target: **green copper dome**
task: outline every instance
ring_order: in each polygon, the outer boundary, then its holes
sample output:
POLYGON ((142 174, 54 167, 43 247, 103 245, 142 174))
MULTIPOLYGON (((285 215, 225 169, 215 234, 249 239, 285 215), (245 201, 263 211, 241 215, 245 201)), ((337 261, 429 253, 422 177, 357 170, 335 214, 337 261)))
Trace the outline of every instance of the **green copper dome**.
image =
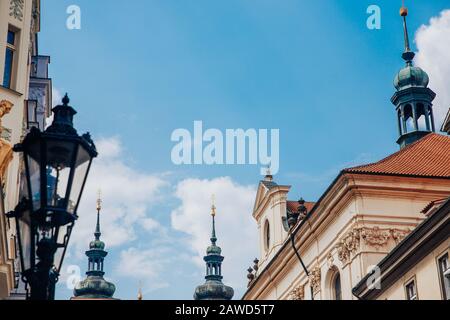
POLYGON ((111 299, 114 294, 116 289, 115 285, 111 283, 106 281, 102 276, 95 276, 91 275, 82 281, 78 283, 74 289, 74 296, 78 298, 89 299, 111 299))
POLYGON ((104 250, 105 248, 105 243, 103 241, 99 240, 93 240, 95 241, 91 241, 89 247, 92 250, 104 250))
POLYGON ((411 87, 421 87, 426 88, 429 83, 429 77, 426 72, 421 69, 420 67, 412 66, 412 64, 408 64, 405 68, 401 69, 394 79, 394 85, 397 90, 402 90, 411 87))
POLYGON ((220 247, 215 245, 212 245, 207 248, 207 255, 221 255, 222 250, 221 249, 220 247))
POLYGON ((231 300, 234 295, 234 291, 231 287, 224 285, 221 281, 213 280, 209 280, 204 284, 197 287, 194 294, 194 300, 231 300))

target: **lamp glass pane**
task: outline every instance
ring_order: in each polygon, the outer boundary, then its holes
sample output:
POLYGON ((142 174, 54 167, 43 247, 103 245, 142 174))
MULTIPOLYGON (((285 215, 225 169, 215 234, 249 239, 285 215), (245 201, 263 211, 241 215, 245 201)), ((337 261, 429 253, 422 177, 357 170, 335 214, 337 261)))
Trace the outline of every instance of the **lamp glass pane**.
POLYGON ((69 200, 68 210, 70 213, 74 213, 77 206, 80 195, 82 191, 83 186, 88 170, 91 158, 87 151, 80 145, 75 164, 75 168, 74 177, 72 183, 72 188, 70 193, 69 200))
POLYGON ((17 219, 19 236, 20 243, 21 257, 23 260, 23 266, 22 264, 23 271, 27 270, 31 268, 31 253, 34 248, 32 248, 31 239, 32 236, 31 231, 31 226, 30 211, 28 210, 23 213, 21 218, 17 219))
POLYGON ((48 206, 66 210, 66 192, 68 187, 71 167, 73 167, 75 142, 65 140, 49 139, 47 140, 46 157, 46 161, 47 193, 47 204, 48 206))
POLYGON ((47 142, 47 148, 46 152, 47 161, 47 165, 56 168, 63 169, 68 167, 72 167, 73 157, 77 143, 72 141, 64 140, 49 139, 47 142))
POLYGON ((70 235, 71 227, 72 229, 72 224, 67 224, 67 225, 59 227, 59 230, 57 239, 55 239, 57 242, 58 247, 55 253, 54 260, 54 265, 57 269, 58 267, 58 272, 60 271, 59 269, 63 260, 64 248, 67 247, 67 243, 70 235))
POLYGON ((63 169, 55 168, 47 166, 47 204, 48 206, 60 208, 64 209, 64 204, 65 198, 68 182, 70 172, 70 168, 67 167, 63 169))
POLYGON ((28 171, 30 181, 30 185, 31 189, 29 191, 29 196, 31 197, 33 208, 34 212, 35 211, 41 208, 41 203, 40 182, 41 184, 40 175, 40 167, 39 162, 30 156, 26 157, 29 173, 28 171))

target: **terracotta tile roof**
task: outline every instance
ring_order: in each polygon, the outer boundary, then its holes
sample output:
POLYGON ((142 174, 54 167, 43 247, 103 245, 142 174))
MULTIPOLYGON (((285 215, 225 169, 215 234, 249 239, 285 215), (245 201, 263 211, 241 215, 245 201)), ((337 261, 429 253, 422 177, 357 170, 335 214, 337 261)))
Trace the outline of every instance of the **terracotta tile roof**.
POLYGON ((366 165, 345 169, 343 173, 357 173, 380 174, 391 175, 414 176, 450 178, 450 137, 434 133, 431 133, 414 143, 378 162, 366 165))
MULTIPOLYGON (((287 201, 287 210, 289 210, 291 212, 297 212, 298 210, 299 205, 298 201, 287 201)), ((305 202, 305 207, 307 208, 307 212, 309 212, 311 211, 315 204, 315 202, 305 202)))

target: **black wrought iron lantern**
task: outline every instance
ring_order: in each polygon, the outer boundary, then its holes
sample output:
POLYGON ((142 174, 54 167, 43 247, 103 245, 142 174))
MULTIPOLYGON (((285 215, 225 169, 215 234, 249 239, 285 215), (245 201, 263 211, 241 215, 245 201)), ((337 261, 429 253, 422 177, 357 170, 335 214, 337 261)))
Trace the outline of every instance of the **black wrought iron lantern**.
POLYGON ((23 280, 31 286, 31 297, 38 299, 47 299, 52 296, 52 286, 48 284, 59 274, 73 226, 77 218, 77 210, 92 161, 98 155, 95 146, 89 134, 79 136, 73 125, 73 117, 77 112, 69 105, 69 99, 66 94, 62 101, 63 105, 58 105, 53 109, 54 119, 51 125, 43 132, 33 127, 21 144, 15 146, 14 151, 22 153, 25 167, 25 181, 27 193, 27 198, 21 201, 15 211, 20 257, 23 273, 23 280))

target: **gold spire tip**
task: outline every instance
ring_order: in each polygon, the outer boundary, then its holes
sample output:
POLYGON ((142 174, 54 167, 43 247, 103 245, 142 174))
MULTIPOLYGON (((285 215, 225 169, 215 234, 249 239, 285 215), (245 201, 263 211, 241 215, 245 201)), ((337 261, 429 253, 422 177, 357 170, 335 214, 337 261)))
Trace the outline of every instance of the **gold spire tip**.
POLYGON ((102 190, 98 190, 97 204, 96 209, 97 207, 97 211, 100 211, 102 206, 101 191, 102 190))
POLYGON ((142 281, 139 281, 139 288, 137 298, 139 301, 143 300, 142 285, 142 281))
POLYGON ((400 10, 400 16, 405 17, 408 15, 408 10, 406 6, 405 5, 405 0, 402 0, 402 6, 400 10))
POLYGON ((215 198, 215 196, 213 193, 212 198, 211 214, 212 217, 213 215, 213 218, 216 214, 215 198))
POLYGON ((408 16, 408 9, 406 7, 402 7, 400 10, 400 16, 404 17, 408 16))

